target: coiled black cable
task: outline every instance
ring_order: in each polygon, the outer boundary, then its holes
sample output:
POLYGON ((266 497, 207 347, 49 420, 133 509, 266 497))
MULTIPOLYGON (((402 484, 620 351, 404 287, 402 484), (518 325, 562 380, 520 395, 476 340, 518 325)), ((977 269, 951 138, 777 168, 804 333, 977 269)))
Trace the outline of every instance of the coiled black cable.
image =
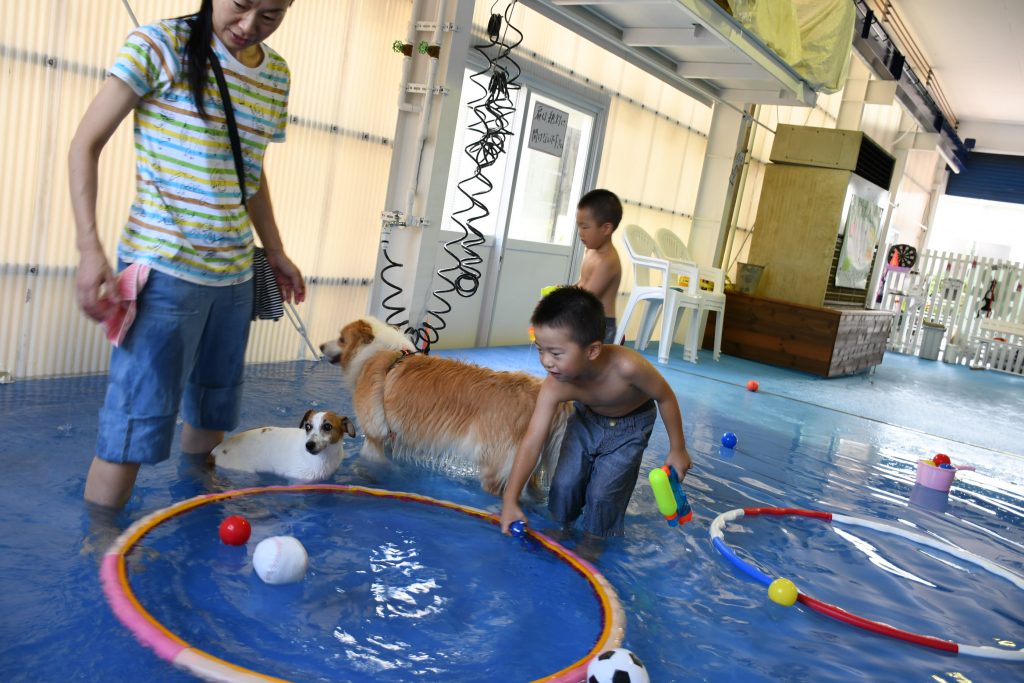
POLYGON ((513 93, 519 89, 518 79, 522 71, 510 54, 522 41, 523 35, 510 21, 517 0, 511 0, 502 15, 492 13, 487 28, 489 42, 472 46, 487 60, 487 66, 469 78, 482 89, 482 96, 469 103, 475 120, 466 128, 479 137, 465 147, 465 152, 476 165, 473 174, 456 185, 469 205, 452 213, 452 220, 462 229, 462 235, 444 243, 444 249, 455 262, 452 266, 439 269, 436 274, 446 283, 431 292, 431 301, 421 326, 410 325, 409 319, 396 320, 406 312, 404 308, 391 304, 391 300, 402 294, 402 289, 387 279, 386 273, 403 265, 391 259, 387 250, 388 238, 383 241, 384 256, 387 263, 381 270, 380 278, 392 291, 382 302, 382 307, 390 313, 385 322, 402 328, 419 351, 427 354, 446 326, 444 318, 453 308, 446 297, 453 292, 466 299, 478 291, 482 274, 477 266, 484 261, 475 249, 486 242, 483 233, 473 224, 491 214, 480 198, 493 190, 493 184, 485 174, 486 169, 494 165, 506 149, 506 142, 513 134, 511 126, 515 111, 513 93))

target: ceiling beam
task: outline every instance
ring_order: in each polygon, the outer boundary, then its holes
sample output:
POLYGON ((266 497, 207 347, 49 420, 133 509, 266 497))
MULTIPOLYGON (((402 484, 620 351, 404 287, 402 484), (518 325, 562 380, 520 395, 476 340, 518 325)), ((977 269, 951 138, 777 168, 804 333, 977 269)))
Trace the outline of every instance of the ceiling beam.
POLYGON ((729 78, 752 79, 766 79, 766 72, 756 64, 748 63, 714 62, 683 62, 678 65, 676 70, 679 75, 685 78, 694 78, 711 80, 729 78))
POLYGON ((772 89, 722 89, 719 94, 720 99, 736 105, 751 104, 764 104, 806 106, 796 98, 794 94, 783 88, 776 88, 772 89))
POLYGON ((716 36, 710 33, 701 24, 683 28, 625 28, 622 33, 622 40, 627 46, 636 47, 693 47, 716 48, 728 47, 716 36))
POLYGON ((654 4, 659 2, 664 3, 671 0, 550 0, 554 5, 563 6, 600 5, 646 4, 654 4))
POLYGON ((701 81, 683 79, 675 73, 677 62, 654 50, 639 48, 631 48, 622 43, 622 29, 590 8, 558 5, 550 0, 522 0, 523 4, 555 22, 669 84, 706 106, 710 106, 717 95, 718 89, 701 81))

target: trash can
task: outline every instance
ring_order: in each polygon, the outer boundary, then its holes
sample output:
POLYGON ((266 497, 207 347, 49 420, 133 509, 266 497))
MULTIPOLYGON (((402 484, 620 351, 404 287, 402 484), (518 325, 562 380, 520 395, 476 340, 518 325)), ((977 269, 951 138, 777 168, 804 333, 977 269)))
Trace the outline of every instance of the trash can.
POLYGON ((764 270, 764 266, 760 265, 745 263, 738 263, 737 278, 737 284, 736 288, 740 293, 753 295, 757 288, 760 279, 764 270))
POLYGON ((923 322, 921 332, 921 346, 918 354, 920 358, 930 360, 938 360, 940 350, 940 346, 946 329, 943 325, 929 322, 923 322))

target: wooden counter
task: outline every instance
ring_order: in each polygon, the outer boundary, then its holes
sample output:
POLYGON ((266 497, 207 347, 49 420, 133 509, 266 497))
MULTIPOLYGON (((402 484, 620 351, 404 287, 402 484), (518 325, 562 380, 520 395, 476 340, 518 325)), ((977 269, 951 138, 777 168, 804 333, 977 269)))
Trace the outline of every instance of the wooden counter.
MULTIPOLYGON (((863 371, 882 362, 893 314, 887 311, 821 308, 728 291, 721 346, 721 352, 737 357, 798 370, 825 377, 848 375, 863 371)), ((711 348, 714 334, 713 315, 710 315, 705 333, 704 348, 711 348)))

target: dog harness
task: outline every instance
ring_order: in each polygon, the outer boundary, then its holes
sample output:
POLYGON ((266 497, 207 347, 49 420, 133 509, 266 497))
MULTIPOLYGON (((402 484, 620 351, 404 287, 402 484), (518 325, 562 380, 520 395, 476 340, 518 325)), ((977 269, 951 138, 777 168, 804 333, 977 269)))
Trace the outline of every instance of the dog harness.
MULTIPOLYGON (((386 373, 390 372, 393 369, 402 361, 408 357, 414 355, 418 355, 424 352, 419 351, 411 351, 406 349, 401 351, 391 364, 388 367, 385 372, 386 373)), ((394 441, 396 435, 394 431, 389 430, 387 439, 394 441)), ((387 421, 385 415, 385 424, 387 421)))

